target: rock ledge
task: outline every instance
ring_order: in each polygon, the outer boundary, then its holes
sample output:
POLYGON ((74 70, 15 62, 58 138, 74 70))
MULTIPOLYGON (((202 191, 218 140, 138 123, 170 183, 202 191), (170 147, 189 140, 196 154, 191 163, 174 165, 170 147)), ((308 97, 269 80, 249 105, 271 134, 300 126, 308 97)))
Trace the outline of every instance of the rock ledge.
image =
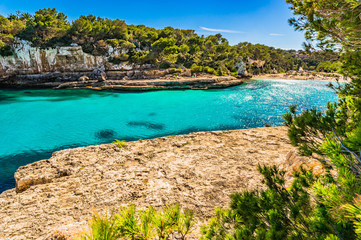
MULTIPOLYGON (((276 165, 289 167, 301 158, 295 154, 296 150, 289 142, 286 127, 277 127, 242 130, 192 133, 187 135, 163 137, 155 139, 131 142, 125 147, 120 149, 114 144, 110 144, 63 150, 55 153, 50 159, 33 163, 18 169, 15 175, 17 188, 3 192, 0 196, 0 239, 64 239, 54 237, 81 231, 94 208, 101 213, 117 209, 120 205, 133 204, 139 207, 150 206, 161 207, 178 201, 183 207, 195 209, 199 218, 203 220, 213 215, 215 206, 228 206, 229 196, 232 192, 263 187, 257 169, 258 164, 276 165)), ((199 228, 195 233, 195 238, 199 233, 199 228)))

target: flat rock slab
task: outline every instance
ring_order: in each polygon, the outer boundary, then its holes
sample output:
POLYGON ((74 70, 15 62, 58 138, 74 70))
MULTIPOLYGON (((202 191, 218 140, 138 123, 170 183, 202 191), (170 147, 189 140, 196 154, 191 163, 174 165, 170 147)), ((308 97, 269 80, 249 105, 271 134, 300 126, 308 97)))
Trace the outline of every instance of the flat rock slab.
POLYGON ((132 91, 141 91, 164 90, 191 89, 210 89, 225 88, 240 85, 244 83, 244 79, 238 79, 233 77, 227 76, 214 76, 210 77, 205 77, 186 78, 168 79, 167 78, 161 79, 148 79, 116 80, 108 80, 103 82, 93 81, 95 80, 69 82, 63 83, 56 87, 56 89, 84 89, 107 90, 132 91))
MULTIPOLYGON (((127 147, 121 148, 114 144, 110 144, 63 150, 55 153, 50 159, 36 162, 20 168, 16 173, 17 188, 0 193, 0 239, 48 239, 55 231, 67 231, 66 226, 80 230, 95 209, 102 213, 116 210, 120 205, 134 204, 138 207, 152 206, 157 207, 178 202, 184 207, 194 209, 201 220, 211 217, 216 206, 227 207, 229 203, 229 196, 232 192, 262 187, 260 175, 256 169, 259 164, 282 166, 290 152, 297 150, 289 143, 286 127, 274 127, 243 130, 192 133, 187 135, 163 137, 149 140, 129 142, 127 147)), ((200 234, 198 228, 194 234, 200 234)))

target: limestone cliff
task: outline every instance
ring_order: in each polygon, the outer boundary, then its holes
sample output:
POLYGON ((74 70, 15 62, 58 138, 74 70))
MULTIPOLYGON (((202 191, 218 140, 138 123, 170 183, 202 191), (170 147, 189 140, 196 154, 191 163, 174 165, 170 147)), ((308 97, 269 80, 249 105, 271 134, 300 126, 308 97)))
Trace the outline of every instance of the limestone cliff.
POLYGON ((27 75, 51 72, 85 72, 90 71, 104 64, 108 70, 132 70, 134 66, 118 64, 118 65, 110 63, 107 58, 119 53, 109 46, 109 53, 105 56, 95 56, 83 52, 82 47, 75 44, 67 47, 60 47, 48 49, 42 49, 30 46, 30 43, 23 40, 18 40, 14 45, 14 55, 5 57, 0 56, 0 73, 2 78, 15 75, 27 75))
POLYGON ((5 57, 0 56, 0 87, 19 88, 90 88, 102 90, 130 90, 135 91, 169 89, 197 89, 222 88, 241 84, 244 81, 231 77, 218 77, 210 76, 192 77, 191 71, 186 69, 177 69, 175 73, 173 69, 159 70, 150 69, 152 65, 136 65, 114 64, 108 61, 109 59, 120 54, 118 49, 108 46, 108 53, 103 56, 96 56, 83 52, 82 47, 75 44, 67 47, 60 47, 49 49, 43 49, 31 47, 29 43, 18 39, 14 46, 14 55, 5 57), (96 78, 92 81, 83 81, 92 75, 92 71, 100 66, 104 66, 105 74, 110 81, 99 83, 96 78), (143 80, 157 79, 155 81, 138 81, 143 80))
POLYGON ((95 56, 85 53, 80 46, 73 44, 72 46, 43 49, 31 46, 29 42, 21 40, 17 40, 13 45, 14 55, 5 57, 0 56, 0 86, 7 87, 46 87, 55 87, 62 83, 70 81, 77 81, 80 76, 84 75, 90 75, 92 71, 100 66, 105 66, 108 71, 126 71, 140 68, 140 66, 127 65, 121 64, 112 64, 107 60, 115 54, 120 54, 110 46, 107 56, 95 56))

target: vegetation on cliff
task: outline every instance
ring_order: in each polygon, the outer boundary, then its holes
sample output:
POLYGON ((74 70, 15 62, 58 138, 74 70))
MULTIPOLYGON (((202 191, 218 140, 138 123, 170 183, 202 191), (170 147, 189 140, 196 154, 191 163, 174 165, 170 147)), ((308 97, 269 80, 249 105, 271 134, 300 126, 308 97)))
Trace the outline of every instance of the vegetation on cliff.
POLYGON ((67 46, 73 43, 80 45, 86 53, 97 55, 106 55, 110 48, 116 49, 118 54, 108 59, 112 63, 118 64, 122 63, 149 64, 157 68, 180 67, 190 68, 194 72, 204 72, 219 75, 236 75, 245 71, 251 74, 282 72, 297 70, 301 67, 305 70, 315 70, 321 62, 337 61, 339 54, 325 51, 316 51, 311 54, 301 51, 277 49, 259 44, 241 43, 231 47, 228 42, 221 34, 211 35, 206 37, 197 35, 194 30, 175 29, 169 26, 163 29, 156 29, 142 25, 128 25, 122 20, 117 19, 113 20, 89 15, 80 17, 70 23, 65 15, 54 9, 39 9, 34 15, 19 12, 5 17, 0 15, 0 55, 7 56, 14 54, 12 49, 16 43, 16 39, 28 40, 35 47, 45 48, 59 46, 67 46))

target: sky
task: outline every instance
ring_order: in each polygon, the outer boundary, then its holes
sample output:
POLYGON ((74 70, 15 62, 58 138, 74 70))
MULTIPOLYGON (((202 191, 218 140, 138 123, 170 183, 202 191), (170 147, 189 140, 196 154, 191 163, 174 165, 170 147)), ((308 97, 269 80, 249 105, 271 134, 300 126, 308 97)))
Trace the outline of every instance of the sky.
POLYGON ((159 29, 169 26, 176 28, 189 29, 194 29, 198 34, 207 36, 213 34, 220 33, 229 41, 231 45, 235 45, 240 42, 247 42, 264 44, 278 48, 289 49, 302 49, 302 44, 305 40, 302 32, 295 32, 292 26, 289 26, 288 19, 292 17, 292 13, 285 1, 286 0, 236 0, 232 1, 226 0, 210 0, 206 1, 188 0, 177 1, 171 0, 166 1, 136 0, 117 1, 113 0, 32 0, 1 0, 0 5, 0 14, 6 16, 10 13, 14 13, 18 11, 33 13, 37 10, 43 8, 55 8, 59 11, 65 13, 70 21, 74 20, 81 15, 86 15, 90 14, 106 18, 125 20, 127 24, 141 24, 159 29))

